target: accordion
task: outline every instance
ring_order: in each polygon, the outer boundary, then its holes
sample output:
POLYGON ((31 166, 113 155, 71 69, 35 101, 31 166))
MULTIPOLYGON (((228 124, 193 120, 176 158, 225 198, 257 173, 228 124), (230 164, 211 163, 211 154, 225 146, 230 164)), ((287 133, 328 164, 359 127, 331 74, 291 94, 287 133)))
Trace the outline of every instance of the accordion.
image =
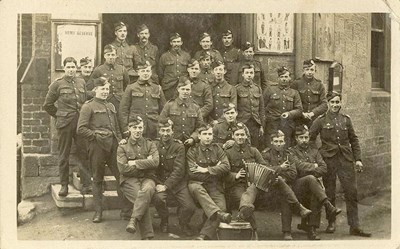
POLYGON ((246 176, 246 180, 248 184, 249 187, 252 182, 257 188, 258 188, 266 192, 268 192, 269 191, 276 180, 277 174, 276 176, 275 170, 271 169, 268 167, 254 162, 248 163, 243 160, 245 166, 246 176))

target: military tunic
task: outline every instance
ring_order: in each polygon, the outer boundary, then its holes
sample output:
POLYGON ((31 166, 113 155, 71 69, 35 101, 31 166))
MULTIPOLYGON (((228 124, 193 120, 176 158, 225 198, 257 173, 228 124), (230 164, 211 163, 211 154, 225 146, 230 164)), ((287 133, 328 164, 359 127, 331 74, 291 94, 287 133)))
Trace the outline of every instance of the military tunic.
POLYGON ((259 86, 260 86, 262 90, 266 89, 268 85, 265 73, 260 61, 256 60, 246 61, 247 60, 242 60, 239 64, 237 73, 237 77, 238 81, 234 83, 235 82, 230 83, 235 85, 240 83, 244 81, 243 77, 242 76, 242 67, 245 65, 249 64, 254 66, 254 77, 253 82, 259 86))
POLYGON ((222 117, 223 113, 223 109, 230 103, 235 104, 233 105, 237 106, 237 92, 235 87, 229 84, 224 80, 220 82, 219 82, 215 80, 211 83, 211 88, 213 96, 213 109, 211 113, 210 114, 210 118, 214 120, 217 120, 222 117))
POLYGON ((213 81, 214 77, 214 76, 213 72, 211 68, 201 68, 201 70, 198 76, 199 79, 203 80, 209 84, 213 81))
POLYGON ((226 47, 224 46, 223 50, 221 52, 222 55, 226 66, 227 73, 225 74, 225 78, 227 82, 233 85, 237 82, 238 82, 238 77, 236 73, 238 69, 241 53, 242 53, 240 49, 233 47, 234 46, 226 47))
POLYGON ((159 84, 159 82, 157 70, 157 64, 159 60, 159 56, 160 58, 158 47, 150 42, 146 43, 148 44, 135 43, 137 44, 133 45, 134 67, 135 69, 138 65, 139 64, 143 64, 147 61, 149 62, 152 68, 152 75, 151 79, 152 79, 154 83, 159 84))
MULTIPOLYGON (((213 127, 213 141, 220 144, 224 144, 229 140, 233 140, 232 134, 233 135, 232 129, 233 131, 233 127, 237 126, 237 121, 230 123, 227 122, 225 118, 222 118, 218 120, 218 121, 213 127)), ((248 128, 244 125, 245 127, 245 131, 248 138, 247 140, 248 144, 251 144, 250 133, 248 128)))
POLYGON ((191 79, 190 79, 192 83, 191 88, 191 97, 200 107, 201 112, 203 119, 203 120, 207 120, 208 116, 212 110, 213 108, 213 101, 211 88, 208 83, 198 78, 193 78, 191 79))
POLYGON ((112 45, 116 48, 116 52, 117 56, 116 60, 116 64, 124 66, 126 70, 130 76, 136 76, 137 74, 135 70, 134 69, 134 51, 133 47, 128 44, 125 40, 121 42, 117 38, 110 44, 112 45))

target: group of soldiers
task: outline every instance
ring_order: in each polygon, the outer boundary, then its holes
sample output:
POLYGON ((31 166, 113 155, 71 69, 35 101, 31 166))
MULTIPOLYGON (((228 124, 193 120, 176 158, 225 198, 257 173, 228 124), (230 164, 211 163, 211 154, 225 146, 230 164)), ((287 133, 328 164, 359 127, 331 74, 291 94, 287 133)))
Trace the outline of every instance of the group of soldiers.
POLYGON ((224 49, 221 53, 213 48, 210 34, 202 33, 199 42, 202 48, 192 56, 181 49, 183 39, 177 32, 170 36, 171 49, 159 56, 157 46, 149 42, 150 32, 146 25, 139 26, 137 33, 140 42, 132 46, 127 43, 127 26, 121 22, 114 24, 116 40, 104 47, 104 63, 94 68, 88 57, 80 60, 81 75, 77 75, 78 62, 70 56, 63 61, 65 75, 51 83, 43 108, 54 118, 59 137, 58 145, 61 189, 58 196, 68 196, 69 156, 73 140, 76 145, 80 166, 79 173, 82 185, 82 194, 92 193, 95 201, 95 213, 92 220, 96 224, 102 221, 103 180, 106 165, 119 183, 117 191, 122 203, 121 218, 129 220, 126 231, 133 233, 140 231, 141 239, 152 239, 154 234, 149 207, 152 202, 161 218, 160 230, 168 233, 168 199, 175 198, 179 205, 178 211, 179 223, 183 234, 191 237, 195 233, 189 225, 196 208, 200 206, 204 212, 202 228, 196 240, 214 239, 220 222, 231 223, 233 210, 238 209, 236 220, 249 222, 255 231, 257 227, 254 211, 256 203, 266 203, 277 200, 281 213, 283 238, 290 241, 292 212, 298 212, 302 219, 297 228, 306 232, 310 240, 320 239, 317 233, 321 217, 321 208, 325 207, 328 222, 327 233, 335 232, 335 218, 342 211, 335 207, 336 175, 344 188, 350 234, 367 237, 372 235, 361 230, 358 219, 356 177, 355 171, 363 172, 359 142, 349 117, 340 113, 342 99, 340 93, 326 91, 321 81, 315 78, 316 66, 313 60, 306 60, 303 65, 304 73, 300 78, 292 81, 288 67, 283 66, 278 69, 278 83, 267 82, 261 63, 254 58, 254 45, 247 41, 240 49, 233 47, 233 35, 230 29, 221 34, 224 49), (275 171, 275 178, 269 192, 262 191, 246 179, 245 161, 267 166, 275 171), (318 134, 322 143, 320 150, 314 145, 318 134))

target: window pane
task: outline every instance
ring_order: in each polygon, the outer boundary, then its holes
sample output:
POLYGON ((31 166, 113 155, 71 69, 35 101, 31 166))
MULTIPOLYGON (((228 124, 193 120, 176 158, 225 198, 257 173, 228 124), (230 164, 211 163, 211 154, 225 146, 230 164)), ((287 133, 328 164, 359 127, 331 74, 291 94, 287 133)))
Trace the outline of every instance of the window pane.
POLYGON ((383 33, 385 14, 381 13, 372 13, 371 20, 371 26, 373 30, 382 30, 383 33))

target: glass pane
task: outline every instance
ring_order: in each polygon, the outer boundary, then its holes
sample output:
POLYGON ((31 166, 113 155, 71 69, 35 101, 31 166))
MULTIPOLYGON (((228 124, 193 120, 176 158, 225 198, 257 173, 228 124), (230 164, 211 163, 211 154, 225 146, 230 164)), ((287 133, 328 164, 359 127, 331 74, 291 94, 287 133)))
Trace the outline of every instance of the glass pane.
POLYGON ((384 26, 385 14, 383 13, 372 13, 371 20, 371 26, 373 30, 381 30, 383 31, 384 26))

